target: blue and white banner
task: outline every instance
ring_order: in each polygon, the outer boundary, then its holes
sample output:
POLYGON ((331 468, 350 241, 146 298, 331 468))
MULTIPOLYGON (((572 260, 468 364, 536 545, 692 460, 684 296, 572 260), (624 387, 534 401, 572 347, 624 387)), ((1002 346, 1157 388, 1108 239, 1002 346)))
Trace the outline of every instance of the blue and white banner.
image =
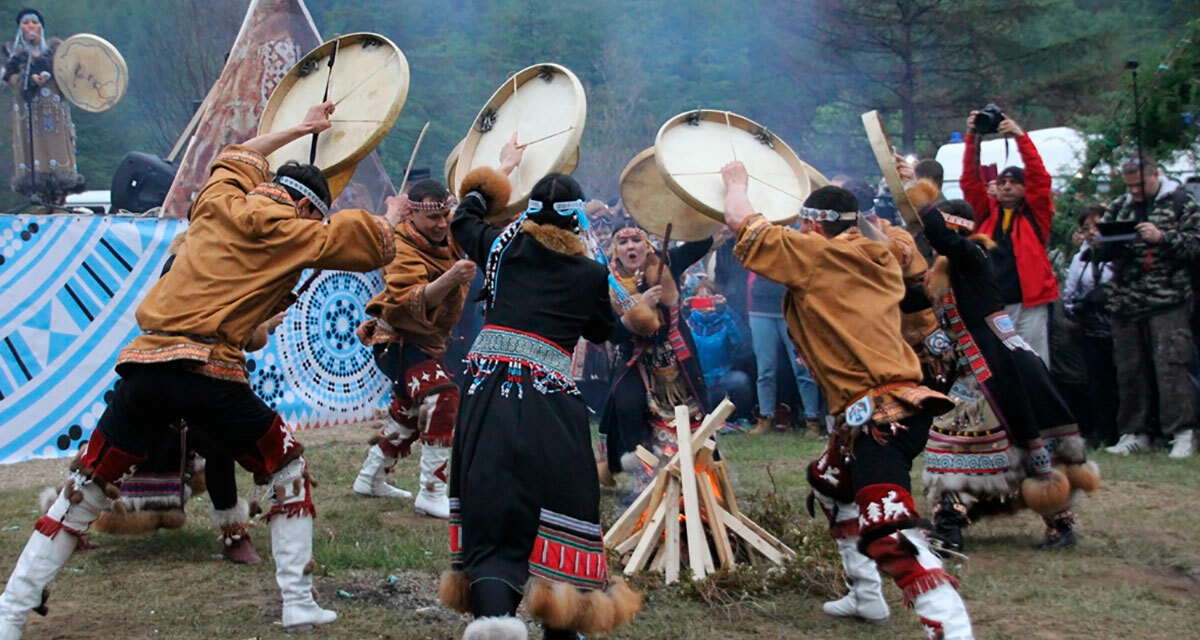
MULTIPOLYGON (((33 216, 0 214, 0 463, 73 454, 79 442, 89 437, 106 405, 106 397, 118 377, 113 368, 118 351, 139 333, 133 314, 142 298, 158 279, 171 239, 187 227, 183 220, 71 215, 33 216)), ((388 384, 353 333, 363 318, 365 304, 382 286, 380 275, 324 272, 294 306, 266 349, 248 356, 253 388, 295 428, 311 428, 372 418, 387 404, 388 384)))

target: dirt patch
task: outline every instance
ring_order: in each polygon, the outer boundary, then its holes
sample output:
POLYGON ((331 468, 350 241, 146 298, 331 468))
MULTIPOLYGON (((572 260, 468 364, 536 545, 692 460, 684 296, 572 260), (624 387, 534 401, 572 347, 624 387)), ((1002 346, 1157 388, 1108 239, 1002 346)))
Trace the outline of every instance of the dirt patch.
POLYGON ((1184 599, 1190 603, 1200 599, 1200 580, 1190 572, 1180 567, 1147 567, 1123 566, 1106 572, 1094 574, 1094 578, 1106 582, 1147 587, 1156 593, 1174 599, 1184 599))
POLYGON ((432 623, 460 620, 460 615, 443 607, 437 596, 437 577, 425 572, 403 571, 381 578, 375 573, 351 572, 346 578, 335 580, 321 580, 317 586, 322 602, 348 602, 362 606, 381 607, 395 611, 411 611, 419 617, 432 623))

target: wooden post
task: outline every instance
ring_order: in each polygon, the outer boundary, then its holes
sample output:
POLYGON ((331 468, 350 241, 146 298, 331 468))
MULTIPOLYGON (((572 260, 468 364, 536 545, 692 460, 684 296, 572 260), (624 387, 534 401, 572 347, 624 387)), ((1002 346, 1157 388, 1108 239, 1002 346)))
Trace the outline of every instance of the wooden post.
POLYGON ((697 489, 692 448, 689 412, 687 406, 675 406, 675 424, 679 449, 678 458, 684 504, 684 511, 690 567, 695 581, 702 579, 706 576, 705 560, 707 549, 707 543, 704 536, 697 489))
POLYGON ((680 530, 679 521, 681 488, 679 482, 672 479, 668 484, 668 488, 664 502, 666 506, 666 538, 664 547, 665 564, 664 562, 666 584, 671 584, 678 581, 681 554, 680 545, 680 530))

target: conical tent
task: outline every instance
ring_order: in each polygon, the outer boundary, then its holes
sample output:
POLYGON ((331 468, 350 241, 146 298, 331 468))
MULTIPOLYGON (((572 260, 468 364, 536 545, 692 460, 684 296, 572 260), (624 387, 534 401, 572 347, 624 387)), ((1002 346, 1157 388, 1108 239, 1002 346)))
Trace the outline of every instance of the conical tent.
MULTIPOLYGON (((175 179, 163 205, 163 217, 186 217, 194 197, 206 180, 211 163, 224 145, 248 139, 255 134, 260 117, 272 91, 288 70, 305 54, 323 41, 303 0, 252 0, 223 70, 202 104, 194 131, 185 131, 183 136, 190 137, 175 179)), ((382 213, 384 199, 396 192, 375 152, 359 164, 349 184, 333 204, 333 210, 354 207, 382 213)))

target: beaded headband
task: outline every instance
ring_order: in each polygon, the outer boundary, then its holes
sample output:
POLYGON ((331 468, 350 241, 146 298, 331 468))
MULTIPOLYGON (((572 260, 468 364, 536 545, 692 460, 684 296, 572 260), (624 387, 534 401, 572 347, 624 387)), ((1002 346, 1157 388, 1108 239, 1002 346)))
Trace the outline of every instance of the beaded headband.
POLYGON ((414 202, 410 200, 409 204, 412 210, 419 211, 439 211, 445 209, 452 209, 458 204, 457 200, 450 194, 444 201, 438 202, 414 202))
POLYGON ((323 217, 328 217, 329 213, 329 206, 321 199, 308 187, 299 181, 287 176, 277 177, 277 182, 298 192, 309 199, 316 208, 322 213, 323 217))
POLYGON ((845 212, 841 212, 828 209, 819 209, 801 206, 799 214, 799 218, 821 222, 848 221, 856 220, 859 215, 857 211, 845 212))
POLYGON ((973 231, 975 227, 975 222, 969 219, 941 212, 942 217, 948 225, 959 227, 967 231, 973 231))

